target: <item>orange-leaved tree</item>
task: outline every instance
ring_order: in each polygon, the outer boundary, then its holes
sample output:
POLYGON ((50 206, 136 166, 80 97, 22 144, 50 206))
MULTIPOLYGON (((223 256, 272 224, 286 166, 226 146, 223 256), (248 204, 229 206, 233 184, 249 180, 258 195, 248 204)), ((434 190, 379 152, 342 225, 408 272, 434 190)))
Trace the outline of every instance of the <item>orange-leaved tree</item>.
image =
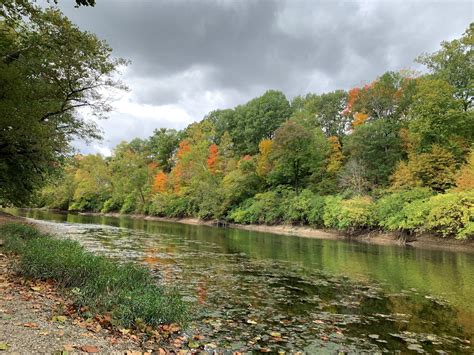
POLYGON ((219 151, 218 147, 216 144, 212 144, 209 148, 209 153, 207 161, 207 166, 209 170, 212 174, 215 174, 220 171, 219 166, 220 162, 219 151))
POLYGON ((155 193, 161 193, 166 192, 168 184, 168 175, 162 171, 159 171, 155 176, 153 181, 152 192, 155 193))

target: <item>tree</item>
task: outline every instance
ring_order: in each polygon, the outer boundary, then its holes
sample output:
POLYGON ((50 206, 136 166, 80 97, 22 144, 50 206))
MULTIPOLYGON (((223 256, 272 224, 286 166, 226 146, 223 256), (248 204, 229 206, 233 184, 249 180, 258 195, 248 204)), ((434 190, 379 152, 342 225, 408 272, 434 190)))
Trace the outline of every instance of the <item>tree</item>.
POLYGON ((342 137, 349 131, 350 118, 343 114, 347 103, 348 93, 342 90, 336 90, 336 91, 320 95, 310 94, 303 97, 296 97, 292 102, 292 107, 294 111, 292 118, 304 125, 310 128, 314 128, 319 126, 328 137, 333 136, 342 137))
POLYGON ((274 184, 289 184, 293 186, 298 195, 302 184, 302 180, 307 177, 313 172, 313 168, 324 160, 322 156, 317 159, 316 156, 319 152, 314 146, 314 132, 308 130, 301 125, 292 121, 287 121, 276 131, 271 150, 271 157, 274 167, 268 178, 274 184))
POLYGON ((371 120, 386 119, 399 120, 406 117, 411 102, 414 89, 414 82, 408 73, 387 72, 371 83, 361 88, 354 88, 349 91, 347 105, 344 112, 346 115, 353 116, 355 125, 360 125, 364 120, 373 121, 371 120))
POLYGON ((168 177, 162 170, 155 175, 152 190, 152 192, 157 193, 162 193, 166 192, 167 188, 168 181, 168 177))
POLYGON ((465 156, 466 153, 474 139, 474 117, 472 111, 464 111, 462 107, 462 102, 455 97, 455 89, 446 81, 441 79, 425 78, 419 78, 416 84, 416 93, 412 104, 410 108, 410 113, 411 119, 408 127, 413 137, 417 142, 417 148, 418 152, 425 152, 431 150, 432 145, 436 144, 446 147, 452 151, 459 157, 465 156))
POLYGON ((102 208, 106 200, 110 198, 112 186, 108 169, 106 162, 101 155, 87 155, 78 157, 78 166, 75 172, 74 179, 75 189, 72 203, 69 208, 72 210, 91 211, 100 211, 102 208))
POLYGON ((263 95, 250 101, 244 105, 237 106, 228 130, 233 140, 236 151, 238 155, 243 155, 248 154, 252 155, 258 153, 258 145, 261 140, 272 138, 278 127, 291 116, 291 108, 289 103, 284 94, 278 91, 269 90, 263 95))
POLYGON ((209 170, 212 174, 215 174, 220 171, 220 160, 218 147, 214 142, 209 148, 209 153, 207 161, 207 166, 209 170))
POLYGON ((273 143, 273 141, 269 139, 263 139, 259 144, 259 154, 257 158, 257 162, 256 169, 257 175, 261 177, 261 178, 265 178, 272 169, 271 154, 273 143))
POLYGON ((170 172, 174 164, 173 157, 176 152, 178 148, 178 145, 182 135, 181 133, 173 129, 159 128, 161 129, 155 129, 152 136, 148 140, 148 147, 152 160, 157 162, 161 169, 166 173, 170 172))
POLYGON ((410 154, 407 162, 400 163, 391 178, 393 188, 407 188, 419 186, 425 186, 430 188, 437 192, 443 192, 454 186, 456 174, 456 161, 452 153, 446 149, 438 145, 433 145, 431 151, 419 154, 410 154))
POLYGON ((347 155, 362 163, 365 168, 365 177, 374 185, 386 185, 398 161, 404 158, 404 153, 401 139, 399 135, 400 126, 399 122, 387 120, 377 120, 356 127, 353 133, 346 138, 344 148, 347 155))
POLYGON ((340 187, 347 190, 353 194, 358 195, 362 195, 366 194, 369 188, 370 184, 366 177, 366 168, 363 162, 355 158, 350 158, 341 170, 338 177, 340 187))
POLYGON ((471 151, 468 157, 466 164, 463 165, 459 171, 456 176, 456 189, 461 191, 474 190, 474 151, 471 151))
POLYGON ((342 152, 342 148, 339 140, 336 136, 332 136, 328 138, 330 149, 327 160, 327 165, 326 169, 329 174, 337 173, 340 169, 344 160, 344 156, 342 152))
POLYGON ((0 199, 6 202, 19 203, 26 201, 34 189, 43 184, 49 174, 58 168, 70 151, 69 144, 73 139, 83 139, 87 140, 99 138, 99 133, 95 125, 78 113, 78 109, 88 109, 88 113, 102 117, 111 109, 109 103, 101 93, 125 87, 114 78, 118 68, 127 62, 112 57, 110 47, 91 33, 81 31, 56 9, 42 9, 22 1, 12 5, 10 2, 3 4, 1 12, 5 20, 1 25, 0 38, 0 157, 0 199), (12 11, 16 9, 20 9, 16 17, 12 11))
POLYGON ((114 148, 113 155, 109 162, 109 167, 113 189, 111 199, 105 204, 105 210, 119 210, 123 212, 142 212, 148 202, 150 196, 152 183, 157 169, 153 164, 148 164, 144 142, 137 141, 135 140, 133 145, 132 143, 122 142, 114 148))
POLYGON ((474 23, 471 23, 466 31, 461 38, 449 42, 445 41, 440 44, 442 48, 438 51, 431 54, 425 54, 417 58, 418 62, 426 65, 435 77, 447 81, 454 89, 454 98, 460 100, 464 111, 468 111, 473 106, 474 88, 474 51, 473 47, 474 43, 474 23))

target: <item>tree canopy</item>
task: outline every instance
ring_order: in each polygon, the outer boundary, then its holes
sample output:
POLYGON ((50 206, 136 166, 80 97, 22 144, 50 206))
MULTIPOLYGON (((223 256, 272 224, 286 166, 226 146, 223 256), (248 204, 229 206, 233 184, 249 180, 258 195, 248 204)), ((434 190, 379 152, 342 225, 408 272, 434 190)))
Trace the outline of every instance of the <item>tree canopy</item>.
POLYGON ((18 202, 27 200, 33 190, 45 180, 50 172, 55 171, 70 151, 69 143, 76 138, 88 140, 101 137, 95 123, 86 116, 94 115, 101 118, 110 110, 110 104, 103 94, 104 90, 125 89, 124 85, 115 78, 119 67, 126 64, 125 60, 112 57, 111 48, 93 34, 81 31, 56 9, 52 8, 43 9, 20 1, 17 6, 21 6, 21 18, 13 16, 12 9, 5 5, 1 12, 6 16, 0 24, 0 115, 1 119, 0 134, 0 196, 3 201, 18 202))

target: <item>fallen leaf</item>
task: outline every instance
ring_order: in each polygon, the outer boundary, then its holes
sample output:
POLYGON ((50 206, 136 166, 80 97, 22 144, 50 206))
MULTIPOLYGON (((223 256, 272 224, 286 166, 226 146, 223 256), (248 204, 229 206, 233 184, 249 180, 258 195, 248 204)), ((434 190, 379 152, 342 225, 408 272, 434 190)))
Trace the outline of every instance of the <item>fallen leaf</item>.
POLYGON ((99 350, 96 346, 90 345, 85 345, 80 347, 81 350, 87 353, 95 353, 99 352, 99 350))
POLYGON ((248 324, 256 325, 258 323, 256 321, 249 319, 247 321, 248 324))
POLYGON ((8 344, 4 342, 0 342, 0 350, 7 350, 9 349, 9 345, 8 344))
POLYGON ((122 335, 124 335, 129 334, 130 330, 131 329, 120 328, 119 330, 122 335))
POLYGON ((32 322, 28 322, 23 324, 24 327, 33 328, 38 328, 38 325, 36 323, 32 322))
POLYGON ((53 316, 51 320, 51 321, 56 322, 64 323, 67 319, 67 317, 65 316, 53 316))
POLYGON ((31 290, 38 292, 40 292, 42 289, 42 287, 37 286, 33 286, 32 285, 31 290))

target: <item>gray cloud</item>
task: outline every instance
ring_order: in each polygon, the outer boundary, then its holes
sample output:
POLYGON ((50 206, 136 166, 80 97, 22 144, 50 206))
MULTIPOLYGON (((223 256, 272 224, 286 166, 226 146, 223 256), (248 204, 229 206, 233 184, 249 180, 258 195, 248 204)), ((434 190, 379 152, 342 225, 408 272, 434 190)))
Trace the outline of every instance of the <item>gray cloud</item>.
MULTIPOLYGON (((64 1, 60 3, 63 10, 80 27, 96 33, 110 43, 115 54, 133 60, 124 77, 133 91, 127 99, 139 105, 150 105, 158 109, 164 105, 185 110, 190 120, 199 120, 211 109, 230 107, 243 102, 269 89, 280 89, 290 97, 309 92, 322 92, 340 88, 347 89, 370 81, 385 71, 416 67, 412 60, 420 54, 437 50, 441 41, 459 37, 473 19, 473 4, 469 1, 361 1, 297 0, 293 1, 183 0, 138 1, 122 0, 97 0, 97 7, 76 9, 64 1)), ((169 125, 174 117, 148 119, 146 125, 169 125)), ((131 133, 144 135, 141 129, 130 128, 121 132, 124 139, 132 139, 131 133)), ((103 127, 106 131, 115 129, 114 137, 120 130, 104 122, 103 127)), ((139 126, 143 118, 130 116, 130 122, 139 126)), ((119 111, 121 125, 125 124, 127 114, 119 111)))

